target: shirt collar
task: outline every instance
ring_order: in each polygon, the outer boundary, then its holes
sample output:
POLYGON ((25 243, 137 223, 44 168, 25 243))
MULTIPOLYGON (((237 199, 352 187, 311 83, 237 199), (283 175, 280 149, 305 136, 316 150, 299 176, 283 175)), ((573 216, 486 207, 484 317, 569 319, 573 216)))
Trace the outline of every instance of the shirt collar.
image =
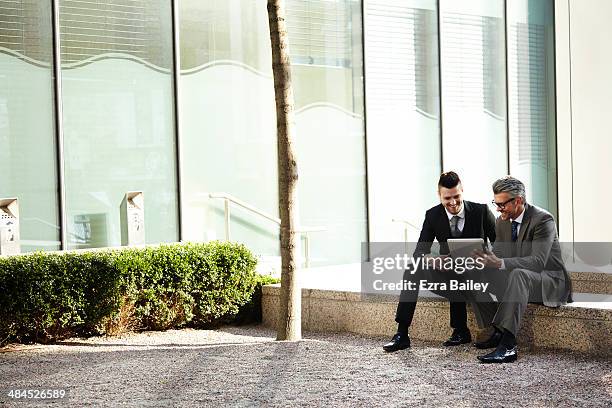
MULTIPOLYGON (((465 218, 465 205, 463 202, 461 210, 458 214, 455 214, 460 218, 465 218)), ((450 221, 455 215, 453 214, 452 214, 444 207, 446 213, 449 220, 450 221)))
POLYGON ((517 218, 512 220, 514 222, 518 222, 516 223, 522 224, 522 221, 525 214, 526 208, 525 206, 522 212, 517 218))

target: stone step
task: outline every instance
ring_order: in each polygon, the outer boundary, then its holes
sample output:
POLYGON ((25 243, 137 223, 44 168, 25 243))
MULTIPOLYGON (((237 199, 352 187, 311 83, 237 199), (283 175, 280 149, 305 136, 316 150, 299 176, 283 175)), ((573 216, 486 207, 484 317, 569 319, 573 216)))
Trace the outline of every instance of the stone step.
MULTIPOLYGON (((530 349, 560 349, 612 357, 612 299, 608 296, 589 295, 590 302, 581 301, 557 308, 549 308, 537 305, 529 305, 518 337, 519 345, 530 349)), ((316 289, 302 289, 302 330, 325 332, 347 332, 372 336, 392 337, 397 328, 394 318, 398 300, 396 296, 370 296, 366 297, 355 291, 316 289)), ((448 304, 446 300, 436 297, 420 296, 411 330, 411 337, 421 340, 441 342, 450 336, 448 304)), ((262 308, 264 325, 275 328, 278 320, 280 285, 268 285, 263 287, 262 308)), ((478 332, 472 311, 468 308, 469 327, 474 335, 478 332)), ((576 299, 585 298, 577 294, 576 299)))
POLYGON ((609 273, 599 272, 569 271, 570 279, 571 277, 574 292, 581 293, 605 294, 612 295, 612 274, 609 273))

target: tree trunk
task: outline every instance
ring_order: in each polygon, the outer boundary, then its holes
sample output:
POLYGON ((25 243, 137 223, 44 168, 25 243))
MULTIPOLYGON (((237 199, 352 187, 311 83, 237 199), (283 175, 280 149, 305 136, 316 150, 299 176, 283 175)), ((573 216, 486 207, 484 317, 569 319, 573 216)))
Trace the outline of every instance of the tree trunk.
POLYGON ((301 290, 298 284, 297 275, 297 258, 296 232, 298 215, 296 210, 298 173, 296 156, 293 150, 294 102, 291 82, 291 71, 288 40, 285 16, 284 0, 268 0, 267 6, 270 32, 277 119, 278 183, 279 191, 279 210, 281 222, 280 233, 282 271, 281 276, 281 290, 279 323, 277 329, 277 340, 288 340, 295 341, 301 339, 301 290))

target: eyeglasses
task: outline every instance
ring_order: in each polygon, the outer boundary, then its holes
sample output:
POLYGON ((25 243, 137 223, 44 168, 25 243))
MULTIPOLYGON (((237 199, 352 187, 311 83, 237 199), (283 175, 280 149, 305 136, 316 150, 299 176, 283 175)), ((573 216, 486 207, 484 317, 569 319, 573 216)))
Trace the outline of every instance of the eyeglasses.
POLYGON ((497 207, 497 209, 502 210, 506 207, 505 206, 516 199, 516 197, 514 197, 502 203, 498 203, 493 200, 491 203, 497 207))

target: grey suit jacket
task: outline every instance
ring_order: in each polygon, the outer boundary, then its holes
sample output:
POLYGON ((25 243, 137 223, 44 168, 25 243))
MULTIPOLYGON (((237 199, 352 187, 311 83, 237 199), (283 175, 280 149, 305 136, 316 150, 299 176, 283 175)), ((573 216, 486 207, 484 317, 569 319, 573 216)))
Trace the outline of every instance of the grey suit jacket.
POLYGON ((511 237, 511 221, 498 218, 496 222, 496 233, 497 239, 494 244, 493 251, 497 257, 503 258, 506 270, 523 269, 541 273, 542 279, 542 298, 545 306, 556 307, 571 301, 571 281, 564 264, 558 239, 556 226, 553 216, 545 210, 525 203, 525 213, 521 225, 517 241, 513 243, 511 237))

